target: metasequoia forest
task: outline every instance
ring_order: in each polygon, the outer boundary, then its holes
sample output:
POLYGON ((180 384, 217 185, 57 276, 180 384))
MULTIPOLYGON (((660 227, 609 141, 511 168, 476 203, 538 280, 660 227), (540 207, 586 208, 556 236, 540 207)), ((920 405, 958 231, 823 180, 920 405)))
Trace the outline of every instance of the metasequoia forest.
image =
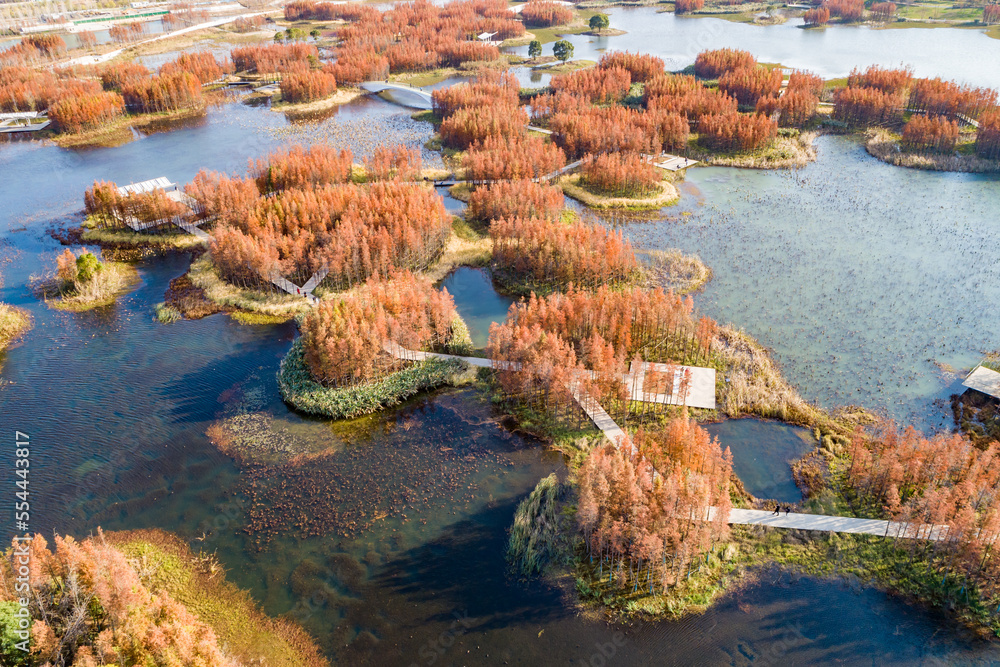
MULTIPOLYGON (((687 68, 671 72, 657 55, 587 46, 551 41, 585 30, 590 10, 549 0, 408 2, 387 6, 300 0, 235 20, 225 52, 196 40, 168 55, 147 46, 148 23, 122 20, 94 32, 126 55, 103 58, 93 31, 74 38, 95 57, 81 58, 56 34, 27 34, 0 54, 0 113, 44 112, 51 125, 41 138, 63 146, 115 129, 138 134, 143 127, 203 120, 227 103, 241 103, 238 131, 275 130, 258 144, 241 145, 237 163, 206 158, 166 176, 187 182, 174 191, 126 192, 123 171, 86 171, 81 227, 54 239, 105 246, 107 263, 69 249, 55 255, 54 278, 77 285, 127 267, 131 281, 107 301, 122 309, 140 274, 109 256, 168 250, 191 254, 183 270, 163 279, 151 339, 170 339, 190 319, 228 316, 219 338, 257 326, 268 333, 203 401, 213 408, 197 435, 233 460, 231 496, 251 499, 238 537, 264 553, 283 519, 260 499, 272 493, 345 529, 324 531, 301 514, 288 523, 306 537, 332 538, 324 548, 275 555, 283 564, 262 585, 271 607, 287 601, 266 587, 286 579, 307 619, 335 612, 357 637, 329 636, 329 644, 379 646, 383 609, 344 612, 394 559, 409 558, 412 572, 427 568, 408 538, 429 524, 423 504, 442 515, 478 512, 476 530, 500 532, 471 495, 478 483, 491 484, 488 509, 515 505, 513 525, 504 535, 510 578, 571 569, 577 595, 621 615, 673 616, 707 606, 763 565, 778 563, 814 574, 852 572, 871 556, 870 579, 1000 634, 1000 567, 992 548, 1000 534, 1000 445, 986 431, 927 434, 856 406, 826 410, 821 392, 806 401, 783 375, 782 325, 760 343, 739 327, 762 332, 753 310, 735 325, 717 286, 744 277, 736 248, 762 230, 743 207, 771 184, 727 190, 689 176, 689 166, 774 168, 784 155, 816 154, 837 140, 886 141, 893 158, 944 170, 955 161, 989 172, 1000 158, 1000 96, 992 88, 915 75, 927 69, 871 65, 838 80, 764 61, 739 48, 704 49, 687 68), (755 417, 733 427, 786 435, 793 455, 762 453, 786 467, 796 502, 757 497, 740 468, 742 450, 708 423, 755 417), (886 521, 884 535, 740 519, 779 505, 788 513, 886 521), (692 207, 647 215, 681 197, 711 199, 715 191, 741 193, 700 238, 689 231, 707 219, 692 207), (363 98, 365 81, 422 86, 423 108, 384 113, 388 99, 363 98), (487 287, 464 298, 502 313, 481 316, 463 300, 463 271, 482 278, 487 287), (518 476, 536 437, 561 455, 530 460, 527 492, 518 476), (353 554, 348 534, 377 524, 393 527, 353 554), (475 395, 477 415, 455 419, 469 395, 475 395), (667 245, 652 225, 672 225, 667 245), (305 437, 323 426, 323 448, 305 437), (744 239, 723 228, 743 223, 744 239), (307 122, 336 132, 304 132, 307 122)), ((196 605, 163 589, 182 575, 160 572, 99 531, 87 539, 35 537, 31 543, 32 665, 241 665, 196 605)), ((894 24, 914 8, 887 2, 816 0, 794 15, 811 39, 833 24, 894 24)), ((191 570, 210 578, 225 572, 215 554, 239 551, 192 528, 183 538, 205 543, 191 570)), ((18 602, 16 564, 0 558, 0 622, 18 602)), ((302 650, 310 667, 326 664, 296 621, 271 624, 302 650)), ((205 9, 179 4, 161 19, 165 30, 213 18, 205 9)), ((676 0, 675 14, 716 13, 721 3, 676 0)), ((28 290, 47 309, 59 306, 33 274, 28 290)), ((81 479, 106 463, 89 459, 72 463, 81 479)), ((1000 5, 983 8, 982 25, 1000 24, 1000 5)), ((164 502, 160 490, 119 504, 164 502)), ((810 193, 814 183, 803 176, 794 193, 810 193)), ((401 614, 391 622, 409 628, 419 623, 401 614)))

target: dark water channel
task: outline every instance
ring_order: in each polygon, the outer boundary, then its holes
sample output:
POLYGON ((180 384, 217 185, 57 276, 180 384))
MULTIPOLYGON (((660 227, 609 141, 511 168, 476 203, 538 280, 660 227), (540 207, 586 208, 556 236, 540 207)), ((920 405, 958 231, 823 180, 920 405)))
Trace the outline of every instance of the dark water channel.
MULTIPOLYGON (((617 626, 576 613, 563 590, 541 583, 522 584, 507 576, 502 551, 515 505, 541 476, 566 472, 561 458, 502 428, 484 399, 468 391, 441 392, 362 421, 335 425, 290 413, 277 394, 274 375, 295 334, 294 326, 240 326, 223 315, 166 326, 153 321, 153 306, 190 261, 184 254, 141 261, 141 283, 114 307, 85 314, 53 312, 30 296, 28 278, 47 269, 61 249, 45 228, 76 221, 84 189, 97 178, 126 182, 162 176, 185 183, 201 168, 241 172, 248 161, 289 140, 330 141, 364 154, 381 140, 422 144, 430 131, 399 108, 379 100, 360 100, 319 121, 294 124, 267 109, 228 105, 212 109, 205 119, 169 133, 153 134, 118 148, 69 151, 30 142, 0 144, 0 261, 5 280, 0 299, 31 310, 36 328, 0 359, 0 425, 32 435, 33 531, 84 534, 95 529, 162 527, 219 556, 233 581, 246 588, 273 614, 290 613, 304 623, 339 665, 475 664, 813 664, 820 662, 907 664, 933 660, 955 663, 1000 659, 994 645, 977 642, 930 612, 913 608, 877 592, 834 582, 767 574, 760 585, 733 594, 704 614, 680 621, 617 626), (288 442, 311 455, 308 464, 265 463, 240 470, 209 443, 205 428, 231 418, 241 419, 251 443, 288 442)), ((952 334, 980 331, 997 313, 967 315, 968 300, 950 303, 932 286, 932 301, 909 301, 897 317, 865 319, 864 301, 833 304, 834 281, 865 274, 836 254, 803 251, 774 239, 808 237, 846 253, 826 218, 818 229, 804 229, 826 199, 807 207, 796 198, 809 191, 809 169, 795 176, 710 170, 690 176, 702 195, 689 190, 684 205, 699 211, 688 223, 669 219, 630 228, 636 235, 702 252, 718 274, 703 300, 711 315, 739 322, 777 348, 790 375, 806 392, 832 368, 858 402, 871 403, 879 396, 862 376, 888 337, 900 329, 934 343, 946 337, 936 324, 961 315, 977 320, 946 328, 952 334), (855 351, 835 364, 813 339, 818 328, 855 351), (832 302, 801 322, 790 316, 796 299, 815 299, 818 293, 832 302), (776 217, 763 209, 784 197, 800 208, 776 217), (777 257, 792 258, 791 269, 774 264, 777 257), (782 336, 765 335, 780 321, 782 336), (814 276, 803 288, 802 273, 814 276)), ((884 179, 877 189, 862 173, 838 191, 848 202, 878 200, 860 208, 852 229, 871 247, 894 247, 908 259, 902 274, 927 287, 926 262, 956 279, 950 263, 976 246, 994 225, 994 180, 880 171, 840 140, 823 142, 821 159, 884 179), (942 196, 963 205, 961 217, 934 209, 942 196), (948 185, 932 202, 922 194, 935 183, 948 185)), ((475 282, 462 307, 485 323, 504 308, 475 282)), ((903 368, 930 352, 903 352, 902 342, 893 348, 903 368)), ((936 389, 915 383, 911 400, 926 403, 936 389)), ((966 285, 986 300, 992 293, 966 273, 966 285)), ((968 359, 975 344, 950 342, 968 359)), ((891 293, 884 279, 869 300, 891 293)))

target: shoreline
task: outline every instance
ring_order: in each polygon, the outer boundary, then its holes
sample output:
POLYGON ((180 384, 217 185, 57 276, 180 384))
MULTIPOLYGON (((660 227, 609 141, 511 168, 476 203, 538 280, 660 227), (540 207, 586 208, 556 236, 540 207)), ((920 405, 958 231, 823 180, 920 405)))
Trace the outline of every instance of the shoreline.
POLYGON ((974 155, 950 155, 931 153, 904 152, 896 136, 885 129, 868 130, 862 135, 866 152, 873 157, 890 165, 907 168, 956 173, 1000 173, 1000 161, 984 159, 974 155))
POLYGON ((659 183, 660 193, 649 197, 639 198, 611 197, 593 193, 580 184, 581 178, 580 174, 572 174, 561 177, 558 182, 565 194, 590 208, 600 210, 657 210, 676 203, 681 199, 678 191, 671 180, 665 179, 659 183))

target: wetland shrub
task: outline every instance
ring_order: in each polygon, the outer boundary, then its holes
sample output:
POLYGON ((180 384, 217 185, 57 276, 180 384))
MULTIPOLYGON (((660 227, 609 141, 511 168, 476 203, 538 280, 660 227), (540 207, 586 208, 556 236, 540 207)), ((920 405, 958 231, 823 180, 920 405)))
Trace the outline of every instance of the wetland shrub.
POLYGON ((399 403, 420 392, 454 383, 456 376, 464 370, 464 363, 457 360, 432 359, 417 363, 370 383, 350 387, 336 388, 327 388, 314 380, 305 361, 305 346, 301 338, 294 342, 291 349, 282 362, 277 376, 280 393, 285 401, 300 411, 336 419, 344 419, 369 414, 399 403))

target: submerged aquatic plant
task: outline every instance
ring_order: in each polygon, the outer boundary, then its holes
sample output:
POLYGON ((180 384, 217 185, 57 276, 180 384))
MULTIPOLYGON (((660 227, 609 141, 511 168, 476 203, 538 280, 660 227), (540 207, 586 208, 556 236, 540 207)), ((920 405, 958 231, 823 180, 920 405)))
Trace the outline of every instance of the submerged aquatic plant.
POLYGON ((560 485, 555 472, 539 481, 533 491, 518 505, 510 532, 507 547, 507 559, 524 577, 540 573, 547 563, 553 559, 557 552, 556 541, 559 535, 557 511, 557 502, 560 492, 560 485))

